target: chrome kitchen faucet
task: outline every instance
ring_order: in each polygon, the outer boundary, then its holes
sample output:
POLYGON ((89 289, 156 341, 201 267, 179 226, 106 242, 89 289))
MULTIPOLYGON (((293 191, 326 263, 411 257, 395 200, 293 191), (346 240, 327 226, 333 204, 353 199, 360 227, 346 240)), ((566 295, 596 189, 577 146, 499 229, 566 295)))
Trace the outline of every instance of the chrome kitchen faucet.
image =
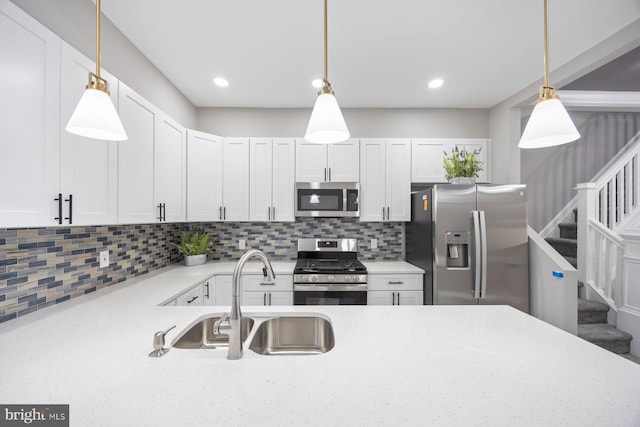
POLYGON ((240 304, 240 281, 242 270, 246 262, 251 258, 256 257, 260 259, 264 265, 264 272, 267 280, 271 281, 275 280, 275 274, 270 262, 264 252, 256 249, 251 249, 243 254, 238 261, 234 269, 233 276, 233 285, 232 304, 231 311, 227 319, 226 312, 214 325, 214 333, 228 335, 229 346, 227 359, 232 360, 237 360, 241 358, 243 354, 241 332, 241 324, 242 316, 240 304))

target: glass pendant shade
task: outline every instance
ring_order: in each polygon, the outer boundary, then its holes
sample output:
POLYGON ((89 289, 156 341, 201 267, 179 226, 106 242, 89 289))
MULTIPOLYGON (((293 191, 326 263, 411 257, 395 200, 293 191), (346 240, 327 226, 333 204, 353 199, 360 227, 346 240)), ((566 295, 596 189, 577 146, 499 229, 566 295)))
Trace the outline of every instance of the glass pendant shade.
POLYGON ((124 129, 109 95, 105 92, 97 89, 87 88, 81 98, 64 130, 71 133, 90 138, 112 141, 123 141, 128 139, 127 135, 124 129))
POLYGON ((536 104, 523 133, 520 141, 517 147, 526 149, 550 147, 567 143, 577 140, 580 135, 564 107, 559 99, 547 99, 536 104))
POLYGON ((343 142, 350 138, 350 134, 336 99, 334 95, 329 93, 321 93, 316 100, 305 135, 305 139, 310 142, 328 144, 343 142))

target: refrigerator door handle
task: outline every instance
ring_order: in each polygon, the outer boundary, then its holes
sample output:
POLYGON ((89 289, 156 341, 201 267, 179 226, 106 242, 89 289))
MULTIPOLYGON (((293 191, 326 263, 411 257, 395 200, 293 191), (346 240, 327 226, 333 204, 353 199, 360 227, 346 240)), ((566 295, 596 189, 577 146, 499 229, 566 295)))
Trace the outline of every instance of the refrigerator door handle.
POLYGON ((482 282, 481 291, 481 298, 486 298, 487 292, 487 234, 485 212, 483 211, 479 211, 479 215, 481 228, 480 232, 481 236, 482 267, 481 284, 482 282))
POLYGON ((482 260, 483 256, 482 249, 481 228, 480 219, 480 211, 472 211, 473 220, 474 236, 475 267, 474 282, 474 299, 481 299, 481 290, 482 282, 481 284, 482 272, 482 260))

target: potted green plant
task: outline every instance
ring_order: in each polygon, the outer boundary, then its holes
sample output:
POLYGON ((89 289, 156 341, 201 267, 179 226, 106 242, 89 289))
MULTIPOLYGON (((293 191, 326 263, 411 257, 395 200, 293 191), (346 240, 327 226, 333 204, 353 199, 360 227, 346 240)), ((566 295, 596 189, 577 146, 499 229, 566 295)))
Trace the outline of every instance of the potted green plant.
POLYGON ((169 244, 177 248, 178 252, 184 256, 184 265, 189 266, 198 265, 206 263, 207 254, 212 252, 214 243, 208 233, 202 230, 196 231, 189 230, 180 232, 180 244, 171 243, 169 244))
POLYGON ((452 183, 474 183, 479 174, 483 169, 483 162, 478 158, 482 148, 470 151, 465 148, 460 149, 455 145, 449 155, 444 151, 443 164, 445 171, 445 178, 452 183))

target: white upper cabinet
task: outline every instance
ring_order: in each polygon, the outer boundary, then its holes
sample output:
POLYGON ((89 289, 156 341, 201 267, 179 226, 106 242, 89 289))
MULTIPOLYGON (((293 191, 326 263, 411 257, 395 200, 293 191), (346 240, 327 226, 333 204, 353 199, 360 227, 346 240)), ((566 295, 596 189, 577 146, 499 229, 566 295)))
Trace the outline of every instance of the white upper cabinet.
POLYGON ((222 219, 222 138, 217 136, 188 129, 187 134, 187 221, 217 221, 222 219))
POLYGON ((154 203, 158 220, 164 222, 182 222, 186 220, 186 130, 180 125, 163 113, 158 113, 156 120, 155 140, 154 147, 154 203))
MULTIPOLYGON (((84 92, 88 79, 89 72, 95 72, 95 63, 62 41, 61 62, 61 176, 60 192, 63 196, 64 205, 63 214, 63 224, 85 225, 94 224, 117 224, 117 182, 118 177, 117 160, 118 142, 90 139, 66 132, 64 128, 84 92)), ((108 81, 111 99, 114 105, 118 105, 118 80, 102 69, 100 75, 108 81)))
POLYGON ((412 182, 417 183, 438 183, 447 182, 443 165, 443 158, 445 151, 449 156, 453 148, 457 146, 460 149, 464 148, 468 150, 478 150, 480 159, 484 164, 483 170, 475 181, 482 183, 486 183, 490 182, 490 171, 489 158, 490 140, 481 138, 425 138, 425 139, 412 139, 412 182))
POLYGON ((118 218, 120 223, 151 223, 157 221, 157 210, 154 206, 154 134, 156 115, 155 107, 120 81, 119 92, 119 115, 125 130, 128 136, 128 140, 119 142, 118 159, 119 178, 118 183, 118 218))
POLYGON ((0 80, 0 141, 0 181, 2 185, 0 192, 0 227, 23 226, 38 226, 58 224, 58 202, 54 200, 59 194, 60 98, 60 39, 9 1, 2 1, 0 5, 0 67, 3 76, 0 80))
POLYGON ((217 136, 188 129, 187 145, 187 221, 249 221, 249 138, 221 138, 217 136))
POLYGON ((294 221, 295 161, 295 139, 250 138, 250 221, 294 221))
POLYGON ((407 139, 361 139, 360 144, 360 162, 361 166, 360 181, 360 221, 410 221, 411 217, 410 206, 411 177, 411 142, 407 139))
POLYGON ((350 139, 346 141, 338 144, 321 144, 313 143, 303 140, 296 140, 296 182, 359 182, 359 141, 356 139, 350 139))
POLYGON ((223 173, 222 212, 224 221, 249 221, 249 142, 248 138, 223 138, 223 154, 222 152, 223 163, 222 167, 223 173))

